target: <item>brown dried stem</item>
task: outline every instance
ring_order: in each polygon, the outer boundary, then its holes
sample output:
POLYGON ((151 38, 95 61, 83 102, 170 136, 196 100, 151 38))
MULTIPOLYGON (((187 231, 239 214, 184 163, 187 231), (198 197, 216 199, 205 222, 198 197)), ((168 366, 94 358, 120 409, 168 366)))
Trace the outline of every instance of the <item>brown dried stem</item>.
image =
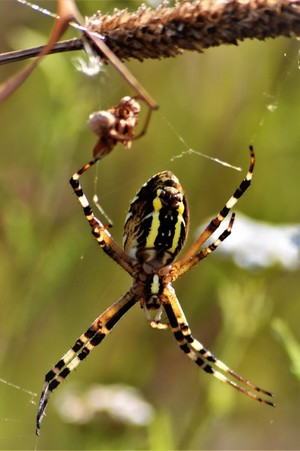
MULTIPOLYGON (((164 3, 155 10, 142 5, 136 12, 129 12, 125 10, 115 10, 112 15, 103 15, 99 12, 87 19, 86 24, 88 31, 100 34, 111 51, 122 60, 133 58, 141 61, 147 58, 153 58, 157 59, 176 56, 186 50, 193 50, 201 53, 206 48, 228 44, 236 45, 247 38, 261 40, 283 36, 287 37, 300 36, 300 0, 200 0, 190 1, 184 0, 168 8, 164 3)), ((59 42, 59 50, 55 46, 53 51, 66 51, 82 48, 82 38, 59 42)), ((32 48, 24 58, 34 56, 32 48)), ((23 59, 21 55, 18 51, 18 59, 23 59)))
POLYGON ((115 11, 113 15, 104 16, 99 12, 87 20, 87 27, 89 31, 94 31, 102 35, 110 49, 121 59, 135 58, 141 60, 148 58, 162 58, 174 56, 185 50, 194 50, 200 52, 207 48, 224 44, 232 44, 237 45, 238 41, 254 38, 261 40, 283 36, 290 37, 296 35, 300 36, 300 0, 234 0, 228 1, 210 0, 181 1, 171 8, 163 5, 155 10, 142 6, 135 12, 130 13, 125 10, 121 11, 115 11))

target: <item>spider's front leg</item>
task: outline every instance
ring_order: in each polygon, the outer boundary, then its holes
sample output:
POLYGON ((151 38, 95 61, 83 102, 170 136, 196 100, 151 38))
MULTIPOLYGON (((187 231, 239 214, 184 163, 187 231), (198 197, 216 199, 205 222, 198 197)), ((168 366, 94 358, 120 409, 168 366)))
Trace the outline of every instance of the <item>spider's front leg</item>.
POLYGON ((174 336, 183 352, 193 361, 208 374, 210 374, 220 381, 225 383, 255 400, 274 407, 274 403, 271 401, 272 395, 269 391, 263 390, 235 372, 217 358, 197 340, 192 336, 191 331, 173 288, 170 284, 165 290, 162 302, 174 336))
POLYGON ((79 337, 73 347, 67 351, 67 352, 46 375, 37 413, 36 434, 39 435, 41 424, 50 395, 53 390, 57 388, 60 383, 82 362, 97 345, 99 345, 125 313, 137 302, 136 296, 130 291, 112 305, 94 321, 86 332, 79 337))

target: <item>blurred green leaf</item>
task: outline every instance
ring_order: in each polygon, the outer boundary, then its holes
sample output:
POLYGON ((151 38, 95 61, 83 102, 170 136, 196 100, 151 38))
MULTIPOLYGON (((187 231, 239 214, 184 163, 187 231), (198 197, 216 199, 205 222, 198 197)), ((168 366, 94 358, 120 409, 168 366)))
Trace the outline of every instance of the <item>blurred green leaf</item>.
POLYGON ((291 364, 290 368, 292 373, 298 380, 300 383, 300 342, 298 342, 292 333, 288 325, 284 321, 279 318, 274 318, 272 321, 272 327, 284 349, 289 359, 291 364))

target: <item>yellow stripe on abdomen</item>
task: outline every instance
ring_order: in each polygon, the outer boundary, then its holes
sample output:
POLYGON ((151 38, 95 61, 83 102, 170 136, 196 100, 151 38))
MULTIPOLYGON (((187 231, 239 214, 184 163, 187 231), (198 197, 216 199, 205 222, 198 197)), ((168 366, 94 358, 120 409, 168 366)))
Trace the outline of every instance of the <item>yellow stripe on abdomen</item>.
POLYGON ((154 198, 153 203, 153 212, 151 213, 152 217, 152 220, 151 227, 148 234, 146 241, 146 248, 154 248, 155 246, 155 241, 158 235, 158 233, 160 225, 159 214, 162 207, 162 203, 158 196, 159 196, 161 190, 157 190, 157 196, 154 198))

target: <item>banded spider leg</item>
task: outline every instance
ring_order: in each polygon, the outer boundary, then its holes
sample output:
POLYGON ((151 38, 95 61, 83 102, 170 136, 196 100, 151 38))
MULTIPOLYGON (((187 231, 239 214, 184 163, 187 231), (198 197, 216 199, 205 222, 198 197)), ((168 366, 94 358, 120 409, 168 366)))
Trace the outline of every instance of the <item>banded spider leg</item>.
POLYGON ((181 350, 202 369, 207 373, 210 374, 220 381, 229 385, 248 396, 260 402, 275 407, 274 403, 266 398, 272 398, 272 393, 260 388, 235 372, 220 360, 215 357, 209 350, 204 347, 202 343, 195 339, 192 334, 180 304, 172 287, 169 287, 164 297, 163 305, 171 327, 174 336, 178 343, 181 350), (259 396, 258 393, 266 397, 259 396), (233 380, 234 378, 238 383, 233 380))

